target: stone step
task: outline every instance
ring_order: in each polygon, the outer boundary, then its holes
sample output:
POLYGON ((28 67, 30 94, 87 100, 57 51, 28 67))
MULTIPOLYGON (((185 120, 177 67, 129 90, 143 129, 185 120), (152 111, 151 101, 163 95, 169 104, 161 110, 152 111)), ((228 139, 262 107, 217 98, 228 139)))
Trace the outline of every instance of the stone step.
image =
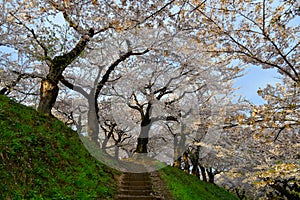
POLYGON ((150 190, 132 190, 120 189, 118 193, 121 194, 127 195, 131 195, 135 196, 134 195, 138 196, 142 195, 142 196, 144 195, 151 196, 151 193, 154 191, 150 190))
POLYGON ((123 177, 122 180, 125 181, 151 181, 150 177, 148 176, 149 177, 144 176, 142 177, 123 177))
POLYGON ((124 195, 116 195, 118 196, 114 199, 119 200, 158 200, 161 198, 157 198, 150 196, 141 196, 143 195, 138 196, 124 195))
POLYGON ((152 185, 142 186, 135 186, 123 185, 118 188, 121 190, 152 190, 152 185))
POLYGON ((130 175, 139 176, 148 176, 151 174, 146 172, 138 173, 124 172, 123 175, 128 175, 132 176, 130 175))
POLYGON ((161 198, 157 198, 153 196, 152 183, 152 181, 149 173, 124 173, 121 177, 119 189, 118 193, 115 196, 115 200, 158 200, 161 198))
POLYGON ((128 186, 147 186, 151 185, 150 186, 152 185, 151 181, 129 181, 131 182, 127 181, 121 181, 121 185, 128 186))
POLYGON ((127 174, 129 175, 123 175, 123 178, 135 179, 139 180, 142 179, 142 180, 146 178, 147 180, 149 178, 149 174, 143 174, 145 175, 141 174, 131 174, 133 175, 127 174))

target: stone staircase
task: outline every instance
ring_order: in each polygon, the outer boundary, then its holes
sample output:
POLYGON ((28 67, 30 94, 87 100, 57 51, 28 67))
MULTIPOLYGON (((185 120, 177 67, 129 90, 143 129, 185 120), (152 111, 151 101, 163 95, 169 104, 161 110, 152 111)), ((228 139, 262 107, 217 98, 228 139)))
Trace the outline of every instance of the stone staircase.
POLYGON ((155 194, 152 188, 152 181, 150 177, 150 173, 131 173, 127 172, 122 174, 119 187, 119 190, 115 197, 115 200, 161 200, 161 198, 157 197, 155 197, 155 194))

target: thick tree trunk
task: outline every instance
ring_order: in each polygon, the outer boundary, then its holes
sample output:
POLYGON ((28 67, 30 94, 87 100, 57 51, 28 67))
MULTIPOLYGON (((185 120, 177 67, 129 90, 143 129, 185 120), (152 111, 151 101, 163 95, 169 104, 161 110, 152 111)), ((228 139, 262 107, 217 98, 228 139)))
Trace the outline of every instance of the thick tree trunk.
POLYGON ((140 134, 138 138, 138 142, 135 153, 148 153, 147 144, 148 146, 149 138, 149 134, 151 126, 151 120, 149 119, 145 119, 141 124, 141 130, 140 134))
POLYGON ((137 145, 135 152, 138 153, 143 153, 147 154, 148 152, 147 146, 149 141, 149 134, 152 123, 151 116, 152 103, 150 102, 149 101, 146 111, 146 113, 144 114, 141 112, 142 119, 141 124, 141 129, 140 134, 138 138, 137 145))
POLYGON ((77 44, 71 51, 60 56, 57 56, 52 59, 48 57, 49 67, 49 72, 46 78, 47 79, 42 80, 40 90, 40 100, 38 108, 38 111, 45 114, 50 115, 51 115, 51 110, 53 107, 56 101, 58 94, 59 90, 58 83, 60 80, 63 73, 67 66, 73 62, 82 52, 85 48, 90 39, 94 34, 94 30, 90 29, 89 33, 86 35, 82 36, 78 43, 77 44))
POLYGON ((7 88, 2 88, 0 91, 0 95, 5 95, 8 90, 7 88))
POLYGON ((91 98, 90 100, 89 98, 89 102, 88 119, 88 134, 91 140, 98 144, 99 142, 98 143, 99 135, 98 137, 99 132, 99 128, 98 117, 96 109, 95 102, 93 98, 91 98))
POLYGON ((196 163, 193 164, 192 174, 198 178, 200 178, 200 174, 199 170, 198 163, 194 164, 196 163))
POLYGON ((59 91, 58 82, 52 81, 48 79, 44 79, 41 83, 40 94, 40 100, 38 108, 38 111, 47 115, 51 115, 51 110, 53 107, 56 101, 58 94, 59 91))

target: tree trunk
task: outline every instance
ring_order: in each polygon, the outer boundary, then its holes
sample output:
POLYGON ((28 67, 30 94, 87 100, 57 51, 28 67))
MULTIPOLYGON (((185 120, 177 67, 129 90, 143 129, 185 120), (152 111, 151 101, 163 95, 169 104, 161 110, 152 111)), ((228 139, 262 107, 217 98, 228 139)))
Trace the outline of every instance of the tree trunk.
POLYGON ((175 161, 174 159, 173 167, 180 169, 181 169, 181 161, 182 157, 180 155, 175 161))
MULTIPOLYGON (((117 125, 115 124, 113 124, 110 128, 109 133, 108 131, 108 134, 106 130, 105 137, 105 138, 102 144, 102 150, 106 153, 107 153, 106 148, 107 150, 107 145, 109 140, 113 135, 115 126, 117 125)), ((117 146, 118 143, 116 141, 115 145, 117 146)))
POLYGON ((99 132, 99 128, 98 117, 96 109, 95 104, 96 103, 92 97, 90 100, 89 98, 89 102, 88 119, 88 134, 91 140, 95 142, 97 144, 99 144, 98 140, 99 138, 98 136, 99 132))
POLYGON ((275 180, 273 184, 270 184, 270 185, 274 190, 279 192, 282 195, 280 196, 284 196, 288 199, 300 199, 298 198, 299 196, 295 193, 300 189, 296 182, 295 184, 294 182, 294 186, 289 185, 288 180, 284 180, 285 179, 281 180, 275 180))
POLYGON ((193 166, 192 173, 194 175, 198 178, 200 178, 199 165, 199 154, 200 148, 198 145, 196 148, 196 151, 192 157, 191 161, 193 166))
POLYGON ((172 136, 174 136, 174 156, 173 167, 175 167, 179 169, 181 169, 181 159, 182 159, 181 155, 182 151, 181 153, 178 139, 178 135, 176 134, 172 136))
POLYGON ((107 150, 106 150, 109 139, 111 138, 112 132, 109 132, 107 136, 105 138, 102 144, 102 149, 104 153, 107 153, 107 150))
POLYGON ((207 182, 212 183, 214 184, 214 178, 215 174, 213 172, 211 167, 210 169, 208 169, 206 170, 208 175, 209 181, 207 182))
POLYGON ((151 124, 151 120, 148 121, 150 122, 142 122, 140 135, 139 134, 137 147, 135 152, 138 153, 148 153, 147 147, 149 140, 149 135, 151 124))
POLYGON ((204 182, 207 182, 206 172, 204 167, 201 165, 199 165, 201 171, 202 179, 204 182))
POLYGON ((43 81, 42 79, 40 90, 40 100, 38 108, 38 111, 47 115, 51 115, 51 111, 56 101, 58 94, 59 91, 58 82, 52 81, 49 79, 44 79, 43 81))
POLYGON ((194 162, 196 163, 193 163, 192 175, 197 176, 195 177, 200 178, 200 174, 199 169, 198 162, 194 162))
POLYGON ((142 122, 141 120, 141 129, 140 134, 138 138, 138 143, 135 152, 138 153, 148 153, 147 147, 149 139, 149 134, 152 122, 151 118, 152 106, 152 102, 150 101, 149 100, 148 105, 145 114, 143 113, 143 109, 140 110, 142 122))
POLYGON ((78 43, 76 45, 71 51, 60 56, 55 56, 54 59, 48 58, 47 57, 49 64, 49 72, 46 78, 47 79, 42 80, 40 90, 40 100, 38 108, 38 111, 45 114, 50 115, 51 115, 51 111, 56 101, 58 94, 59 90, 58 83, 60 80, 63 73, 67 66, 73 62, 82 52, 85 48, 90 39, 94 34, 94 30, 90 29, 89 33, 86 35, 82 36, 78 43))
POLYGON ((119 148, 118 144, 115 144, 115 159, 118 160, 119 160, 119 148))
POLYGON ((183 155, 184 169, 186 173, 189 173, 189 169, 190 165, 189 167, 188 153, 186 152, 184 152, 183 155))
POLYGON ((186 139, 186 138, 183 131, 185 130, 185 126, 183 124, 182 126, 181 133, 178 135, 174 135, 174 167, 181 169, 181 164, 182 158, 181 154, 182 155, 185 149, 184 150, 186 139), (179 138, 180 135, 180 140, 179 138))

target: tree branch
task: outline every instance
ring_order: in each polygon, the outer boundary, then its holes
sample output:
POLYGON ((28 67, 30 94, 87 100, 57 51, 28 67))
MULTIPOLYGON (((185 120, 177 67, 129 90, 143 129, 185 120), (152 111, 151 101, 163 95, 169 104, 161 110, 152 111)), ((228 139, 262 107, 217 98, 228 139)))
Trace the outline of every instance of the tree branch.
POLYGON ((100 93, 101 90, 109 79, 109 77, 111 73, 115 68, 120 63, 124 61, 131 56, 137 55, 141 55, 145 54, 151 50, 147 49, 145 51, 141 52, 134 52, 130 51, 120 56, 116 61, 111 64, 106 72, 99 83, 98 82, 95 94, 95 100, 99 98, 98 97, 100 93))
POLYGON ((48 57, 48 50, 45 44, 40 41, 39 40, 33 29, 31 29, 25 25, 22 21, 11 12, 8 13, 13 16, 18 22, 19 23, 16 23, 21 25, 31 33, 34 39, 41 48, 43 49, 44 53, 44 57, 46 58, 43 58, 47 61, 52 61, 50 57, 48 57))
POLYGON ((16 79, 11 82, 11 84, 7 85, 3 88, 0 90, 0 94, 1 94, 5 95, 4 94, 8 95, 11 91, 21 80, 21 79, 28 78, 38 78, 43 79, 43 77, 39 75, 24 73, 23 73, 13 70, 14 71, 10 71, 18 75, 16 79))
POLYGON ((87 99, 89 99, 89 95, 85 90, 84 91, 82 87, 78 86, 76 86, 65 79, 64 76, 61 76, 60 78, 60 82, 68 88, 77 92, 81 94, 87 99))
MULTIPOLYGON (((174 2, 175 2, 175 0, 171 0, 171 1, 167 3, 159 9, 156 11, 152 13, 148 16, 144 18, 144 19, 134 26, 131 28, 135 28, 139 25, 144 23, 151 18, 152 18, 159 13, 163 11, 163 10, 174 2)), ((126 28, 128 29, 124 29, 127 30, 131 27, 126 28)))

